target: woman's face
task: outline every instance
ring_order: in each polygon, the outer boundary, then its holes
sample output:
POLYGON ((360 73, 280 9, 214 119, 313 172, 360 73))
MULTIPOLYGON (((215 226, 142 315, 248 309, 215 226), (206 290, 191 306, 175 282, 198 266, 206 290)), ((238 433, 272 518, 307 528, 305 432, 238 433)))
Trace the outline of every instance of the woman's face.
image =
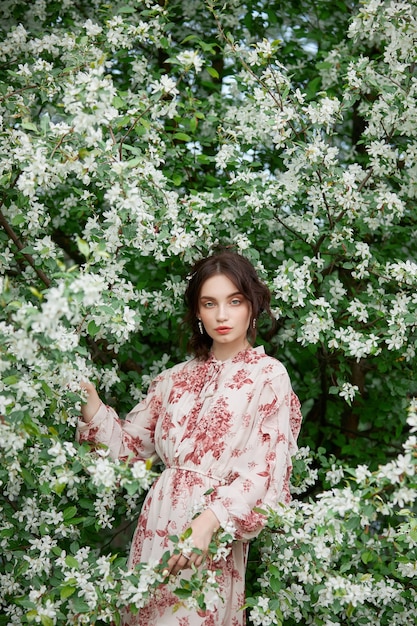
POLYGON ((215 356, 222 360, 232 357, 240 351, 248 347, 247 333, 251 318, 251 304, 239 291, 235 284, 225 274, 217 274, 208 279, 203 283, 200 293, 198 305, 198 316, 201 320, 207 333, 213 340, 212 350, 215 356))

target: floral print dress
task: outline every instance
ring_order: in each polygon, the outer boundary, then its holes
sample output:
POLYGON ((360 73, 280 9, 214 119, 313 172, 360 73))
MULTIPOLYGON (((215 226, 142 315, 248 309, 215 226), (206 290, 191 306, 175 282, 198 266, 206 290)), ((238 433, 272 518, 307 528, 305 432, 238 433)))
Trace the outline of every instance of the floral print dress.
POLYGON ((279 361, 265 354, 262 346, 246 350, 225 361, 219 361, 212 354, 206 361, 195 359, 177 365, 156 377, 145 399, 132 410, 124 421, 120 420, 112 409, 103 404, 90 423, 78 422, 78 440, 105 443, 114 458, 146 459, 157 454, 165 468, 149 490, 142 509, 132 543, 129 562, 131 567, 140 562, 158 562, 165 552, 173 549, 168 535, 179 535, 190 525, 194 505, 209 491, 207 506, 214 512, 223 528, 230 523, 235 527, 235 539, 228 557, 215 565, 221 569, 220 586, 222 598, 218 605, 208 611, 172 610, 178 599, 167 588, 136 615, 127 615, 125 624, 151 626, 243 626, 246 618, 241 608, 244 603, 244 585, 248 540, 259 533, 265 522, 265 516, 253 509, 290 501, 289 484, 292 456, 296 450, 296 442, 301 422, 300 404, 292 389, 286 369, 279 361))

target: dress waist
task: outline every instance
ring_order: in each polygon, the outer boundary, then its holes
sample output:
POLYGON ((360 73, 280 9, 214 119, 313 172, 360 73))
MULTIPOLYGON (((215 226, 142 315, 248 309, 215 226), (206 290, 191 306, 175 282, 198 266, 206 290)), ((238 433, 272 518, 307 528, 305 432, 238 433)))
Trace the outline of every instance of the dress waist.
POLYGON ((226 482, 224 478, 221 478, 210 473, 204 472, 200 470, 193 467, 172 465, 170 466, 166 466, 166 470, 190 472, 196 473, 205 477, 206 478, 217 481, 220 484, 224 485, 226 482))

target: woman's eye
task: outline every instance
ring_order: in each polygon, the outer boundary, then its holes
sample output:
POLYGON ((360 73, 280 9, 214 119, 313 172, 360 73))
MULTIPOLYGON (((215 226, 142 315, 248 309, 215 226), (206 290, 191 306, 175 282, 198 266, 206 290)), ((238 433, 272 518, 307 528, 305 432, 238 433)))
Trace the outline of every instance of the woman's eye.
POLYGON ((236 298, 231 301, 231 304, 235 306, 240 304, 241 302, 241 300, 237 298, 236 298))
POLYGON ((212 302, 207 302, 204 304, 205 308, 212 308, 214 305, 214 303, 212 302))

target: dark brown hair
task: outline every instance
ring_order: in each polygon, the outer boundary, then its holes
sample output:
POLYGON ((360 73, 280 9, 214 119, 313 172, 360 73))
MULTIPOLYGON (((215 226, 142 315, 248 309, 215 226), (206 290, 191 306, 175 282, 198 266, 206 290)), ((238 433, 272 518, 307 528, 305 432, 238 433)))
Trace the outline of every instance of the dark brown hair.
POLYGON ((184 320, 191 328, 192 334, 188 344, 189 350, 198 357, 207 359, 213 341, 205 331, 201 335, 198 324, 199 299, 202 287, 205 281, 215 275, 221 274, 226 276, 232 281, 239 291, 251 304, 252 311, 248 332, 248 340, 253 344, 256 338, 256 325, 254 328, 253 319, 257 320, 264 310, 272 320, 273 318, 270 308, 271 295, 267 286, 261 282, 251 262, 240 254, 228 250, 216 253, 209 257, 199 260, 191 270, 184 298, 188 310, 184 320))

